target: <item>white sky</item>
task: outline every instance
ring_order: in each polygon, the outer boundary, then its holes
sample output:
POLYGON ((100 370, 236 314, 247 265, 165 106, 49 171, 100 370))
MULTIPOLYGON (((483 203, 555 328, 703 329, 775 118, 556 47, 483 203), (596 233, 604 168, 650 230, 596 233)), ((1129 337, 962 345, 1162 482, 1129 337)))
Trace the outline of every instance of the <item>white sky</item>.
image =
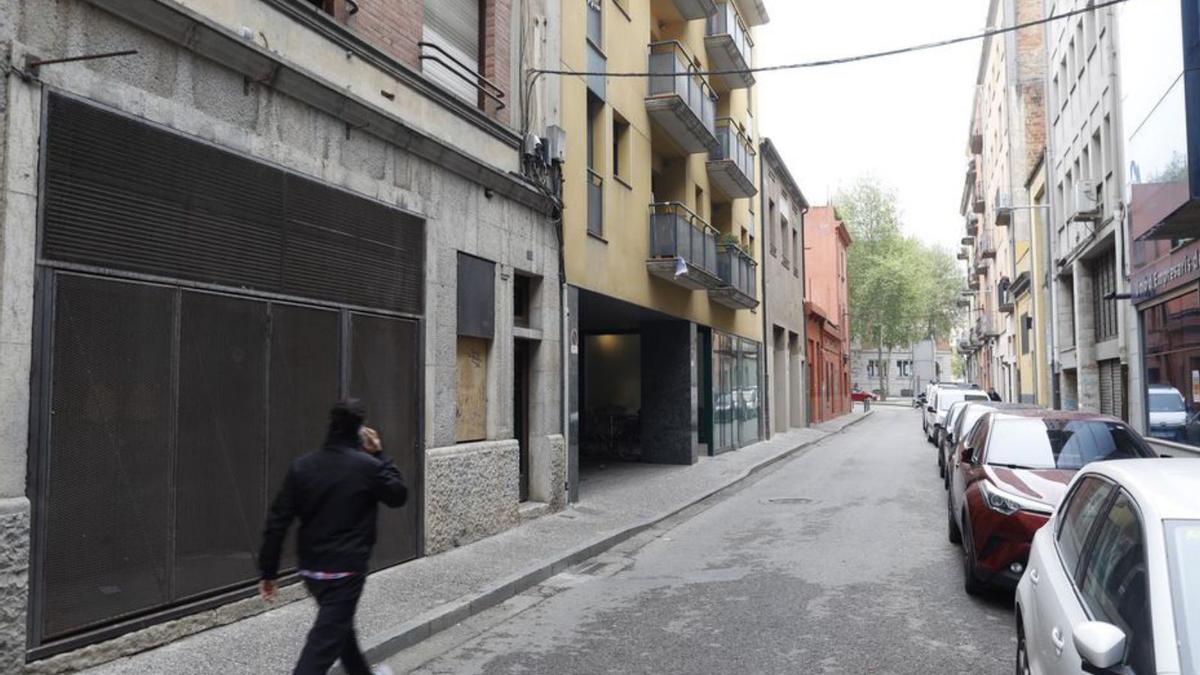
MULTIPOLYGON (((982 42, 974 42, 854 64, 758 74, 760 134, 773 140, 811 205, 823 204, 841 186, 850 186, 860 175, 873 175, 896 190, 900 202, 906 231, 954 251, 964 231, 958 209, 965 173, 967 136, 975 78, 982 42)), ((758 30, 757 57, 760 66, 854 55, 976 33, 985 28, 988 0, 767 0, 770 22, 758 30)))

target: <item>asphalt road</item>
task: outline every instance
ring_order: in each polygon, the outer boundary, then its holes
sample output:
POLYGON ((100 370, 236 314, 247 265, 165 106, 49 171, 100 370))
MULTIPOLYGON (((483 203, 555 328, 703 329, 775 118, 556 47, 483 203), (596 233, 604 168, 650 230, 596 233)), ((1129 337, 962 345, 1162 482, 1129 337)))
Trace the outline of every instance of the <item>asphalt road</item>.
POLYGON ((935 452, 922 435, 917 411, 880 407, 871 418, 793 457, 733 492, 714 499, 601 556, 579 566, 388 661, 398 672, 443 673, 1012 673, 1015 648, 1010 594, 975 600, 963 592, 959 550, 946 541, 945 494, 937 474, 935 452))

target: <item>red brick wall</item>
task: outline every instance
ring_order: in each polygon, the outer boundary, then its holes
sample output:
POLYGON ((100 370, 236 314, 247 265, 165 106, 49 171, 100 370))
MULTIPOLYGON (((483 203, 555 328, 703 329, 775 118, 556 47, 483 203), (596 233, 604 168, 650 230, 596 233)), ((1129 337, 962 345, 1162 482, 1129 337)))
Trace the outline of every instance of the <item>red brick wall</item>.
MULTIPOLYGON (((421 38, 424 19, 424 0, 358 0, 359 11, 347 20, 347 24, 370 42, 406 66, 419 71, 421 67, 419 42, 421 38)), ((482 61, 483 75, 505 92, 504 99, 507 107, 498 111, 493 101, 487 100, 486 113, 507 123, 514 101, 513 93, 508 91, 510 74, 512 0, 482 0, 482 20, 484 31, 482 61)))

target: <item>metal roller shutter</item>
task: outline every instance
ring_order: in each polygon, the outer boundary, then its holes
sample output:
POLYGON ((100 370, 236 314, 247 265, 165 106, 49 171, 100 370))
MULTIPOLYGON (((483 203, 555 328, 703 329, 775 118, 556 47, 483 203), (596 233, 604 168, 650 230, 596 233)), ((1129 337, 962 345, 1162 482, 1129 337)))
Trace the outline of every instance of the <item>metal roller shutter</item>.
POLYGON ((479 0, 425 0, 424 10, 423 40, 444 49, 446 54, 433 52, 437 59, 424 61, 423 72, 453 93, 475 104, 479 102, 479 90, 472 83, 471 75, 481 73, 481 21, 479 0))

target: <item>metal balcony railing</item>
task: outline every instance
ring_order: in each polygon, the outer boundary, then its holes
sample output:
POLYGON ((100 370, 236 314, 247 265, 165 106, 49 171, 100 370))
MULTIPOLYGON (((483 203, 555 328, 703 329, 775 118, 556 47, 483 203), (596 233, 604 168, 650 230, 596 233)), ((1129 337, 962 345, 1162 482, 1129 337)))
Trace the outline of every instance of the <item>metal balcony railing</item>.
POLYGON ((978 239, 977 252, 981 259, 995 258, 997 254, 996 243, 994 233, 985 231, 978 239))
POLYGON ((589 168, 587 172, 588 176, 587 201, 587 225, 589 233, 602 237, 604 232, 603 224, 604 202, 603 177, 596 172, 589 168))
POLYGON ((755 176, 756 152, 750 139, 731 118, 721 118, 716 121, 716 136, 719 146, 717 150, 711 153, 707 165, 710 182, 730 199, 753 197, 757 192, 755 176))
POLYGON ((442 46, 429 41, 418 41, 420 51, 419 58, 424 68, 427 61, 439 68, 437 75, 448 76, 449 80, 459 84, 453 88, 457 94, 459 89, 475 92, 475 105, 482 110, 490 99, 495 105, 495 111, 506 107, 504 90, 452 54, 442 46))
POLYGON ((669 40, 650 44, 648 71, 650 72, 647 103, 651 113, 671 134, 679 145, 688 152, 715 151, 718 145, 715 133, 716 94, 679 41, 669 40), (673 104, 681 101, 682 106, 673 104))
POLYGON ((677 270, 676 276, 682 276, 691 271, 699 271, 708 275, 719 285, 717 254, 718 231, 681 202, 652 203, 650 217, 650 255, 652 259, 673 259, 682 260, 684 269, 677 270))
POLYGON ((751 256, 736 245, 727 244, 718 246, 717 258, 718 266, 718 276, 724 287, 710 291, 710 297, 725 305, 738 309, 745 308, 752 309, 758 305, 757 294, 757 263, 751 256))

